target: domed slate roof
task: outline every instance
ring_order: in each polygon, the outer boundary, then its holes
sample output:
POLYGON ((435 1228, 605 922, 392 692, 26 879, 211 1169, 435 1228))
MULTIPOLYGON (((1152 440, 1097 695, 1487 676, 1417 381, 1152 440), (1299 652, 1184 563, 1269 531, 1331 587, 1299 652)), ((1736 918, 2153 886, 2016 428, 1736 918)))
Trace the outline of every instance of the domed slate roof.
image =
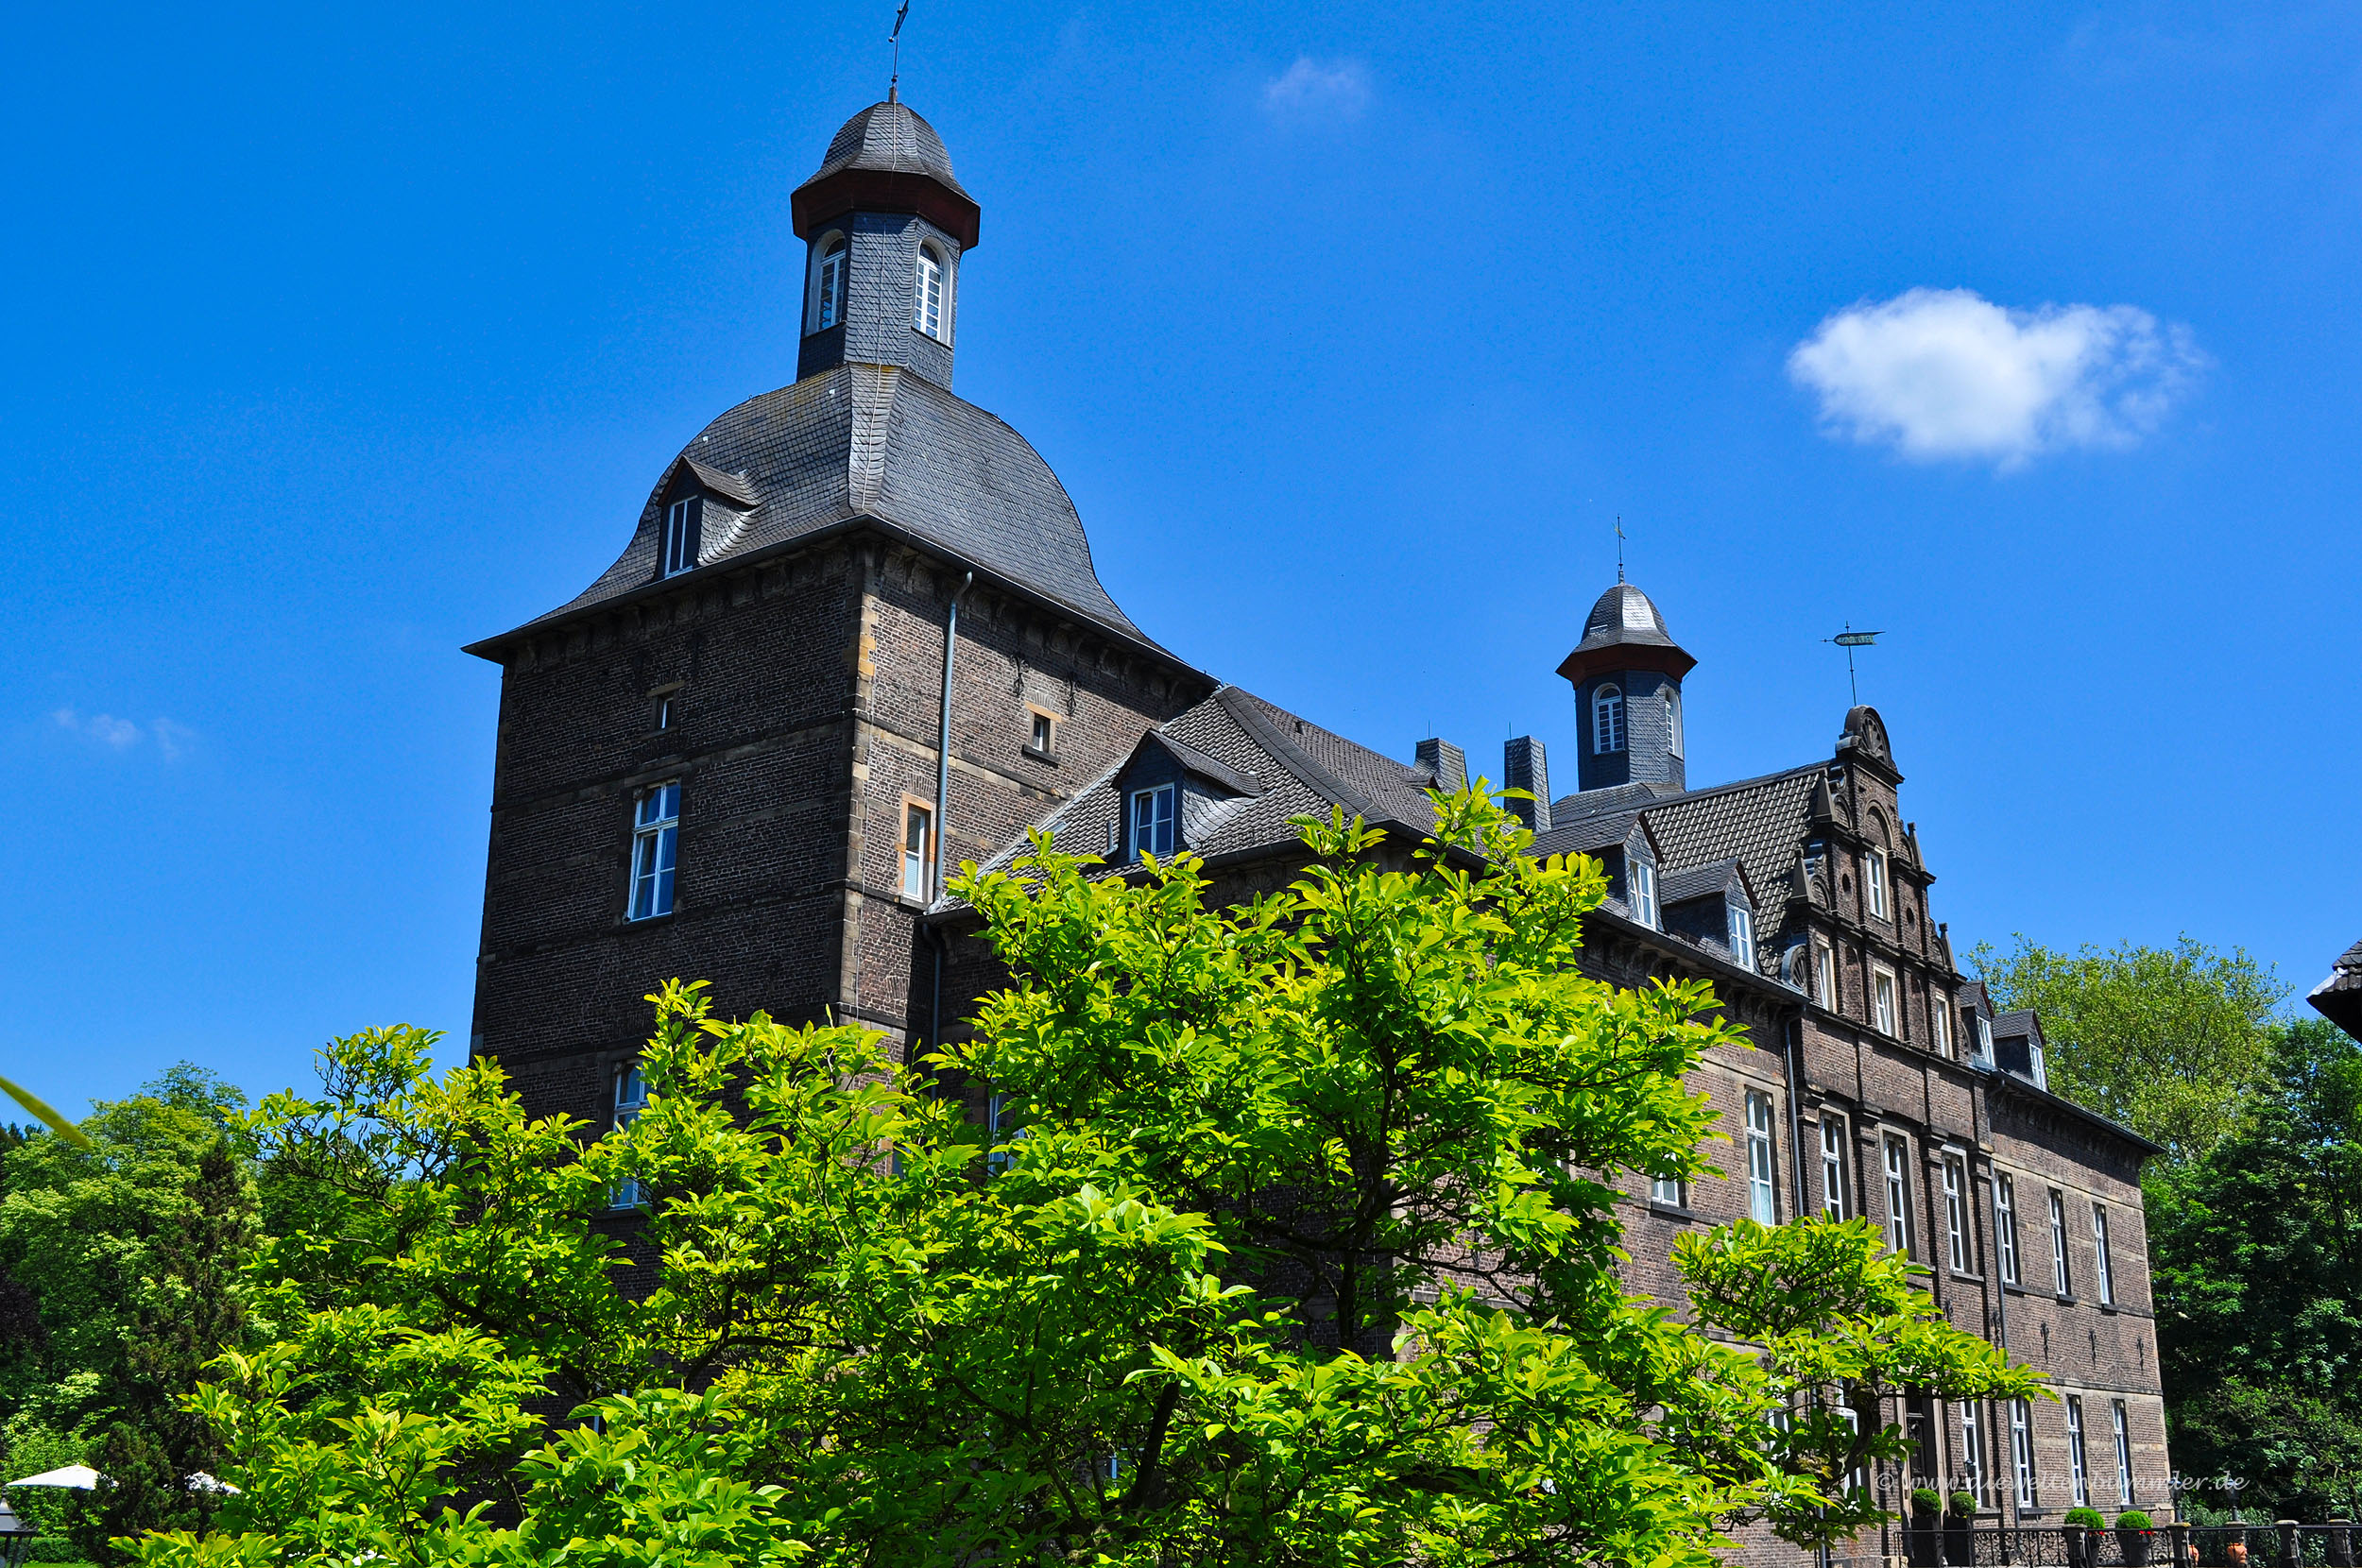
POLYGON ((1620 580, 1600 595, 1587 615, 1583 639, 1561 665, 1559 673, 1579 683, 1589 672, 1611 669, 1657 669, 1678 679, 1695 666, 1696 661, 1670 638, 1660 612, 1648 596, 1635 587, 1620 580))
POLYGON ((823 536, 862 518, 916 544, 1145 647, 1157 648, 1115 605, 1099 582, 1079 516, 1063 486, 1041 456, 1011 426, 916 374, 892 366, 852 363, 746 401, 717 418, 659 478, 624 554, 581 595, 526 625, 537 625, 653 587, 659 580, 664 498, 682 470, 709 497, 699 569, 823 536))
POLYGON ((932 126, 905 104, 891 99, 864 109, 847 121, 832 137, 821 165, 806 183, 810 184, 847 168, 922 174, 931 177, 963 195, 967 194, 955 179, 945 145, 932 126))

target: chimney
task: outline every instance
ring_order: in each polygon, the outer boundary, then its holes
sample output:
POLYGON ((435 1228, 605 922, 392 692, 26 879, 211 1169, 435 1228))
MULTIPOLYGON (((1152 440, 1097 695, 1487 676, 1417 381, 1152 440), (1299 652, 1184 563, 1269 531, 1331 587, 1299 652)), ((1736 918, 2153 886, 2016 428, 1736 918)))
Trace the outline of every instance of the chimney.
POLYGON ((1418 741, 1415 761, 1434 777, 1434 788, 1449 793, 1464 792, 1467 783, 1464 753, 1461 748, 1438 737, 1418 741))
POLYGON ((1531 792, 1533 800, 1510 800, 1507 809, 1536 834, 1549 831, 1551 826, 1549 789, 1545 747, 1541 741, 1530 736, 1509 740, 1504 746, 1504 787, 1531 792))

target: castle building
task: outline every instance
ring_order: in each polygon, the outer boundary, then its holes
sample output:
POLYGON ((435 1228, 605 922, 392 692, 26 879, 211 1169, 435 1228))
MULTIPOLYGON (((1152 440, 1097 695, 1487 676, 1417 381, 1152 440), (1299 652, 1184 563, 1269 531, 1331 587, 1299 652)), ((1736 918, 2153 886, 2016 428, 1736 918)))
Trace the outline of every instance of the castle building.
MULTIPOLYGON (((791 209, 807 251, 796 381, 721 414, 659 474, 620 557, 574 600, 471 648, 504 673, 472 1052, 503 1063, 535 1114, 564 1112, 599 1124, 632 1114, 648 993, 671 976, 706 979, 722 1014, 856 1021, 901 1042, 953 1037, 993 972, 967 912, 941 895, 946 864, 1006 861, 1031 827, 1118 865, 1188 849, 1228 897, 1292 880, 1303 855, 1289 818, 1344 808, 1408 845, 1431 826, 1428 789, 1465 783, 1465 754, 1435 737, 1398 761, 1193 669, 1130 621, 1101 587, 1078 514, 1049 466, 1015 430, 952 393, 961 275, 980 244, 980 213, 933 128, 892 96, 847 121, 791 209)), ((1731 1141, 1726 1178, 1627 1192, 1633 1286, 1674 1297, 1669 1243, 1682 1229, 1739 1217, 1869 1216, 1921 1264, 1950 1318, 2054 1377, 2059 1403, 1905 1408, 1919 1478, 1948 1477, 2006 1521, 2171 1504, 2138 1170, 2153 1146, 2048 1091, 2039 1019, 1994 1010, 1956 966, 1884 721, 1853 707, 1830 754, 1764 776, 1693 789, 1686 774, 1683 686, 1695 668, 1649 596, 1621 580, 1600 596, 1563 665, 1577 720, 1576 791, 1552 798, 1543 743, 1512 740, 1500 764, 1541 854, 1584 852, 1606 864, 1614 893, 1586 925, 1585 968, 1618 984, 1703 976, 1757 1049, 1718 1049, 1697 1073, 1731 1141)))

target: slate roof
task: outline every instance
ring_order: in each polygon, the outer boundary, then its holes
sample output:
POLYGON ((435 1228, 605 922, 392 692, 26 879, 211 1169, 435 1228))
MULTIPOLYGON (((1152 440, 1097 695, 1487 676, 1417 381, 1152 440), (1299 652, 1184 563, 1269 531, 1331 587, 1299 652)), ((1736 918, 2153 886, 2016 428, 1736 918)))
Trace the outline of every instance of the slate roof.
MULTIPOLYGON (((812 538, 864 517, 1014 588, 1143 647, 1158 649, 1114 604, 1099 582, 1079 516, 1058 479, 1032 446, 1008 424, 907 369, 851 363, 747 401, 719 417, 689 443, 682 455, 702 486, 752 513, 717 551, 710 537, 698 571, 812 538)), ((648 589, 659 578, 664 481, 659 481, 622 555, 580 595, 525 625, 534 626, 648 589)), ((484 653, 513 632, 473 645, 484 653)))
POLYGON ((955 179, 946 145, 933 127, 907 105, 891 99, 861 111, 842 126, 831 140, 820 167, 804 182, 808 185, 848 168, 930 176, 964 196, 967 194, 955 179))
POLYGON ((1725 895, 1735 883, 1752 906, 1754 900, 1739 861, 1733 856, 1660 878, 1658 897, 1660 906, 1667 908, 1707 895, 1725 895))
POLYGON ((1609 824, 1637 813, 1645 822, 1659 857, 1660 903, 1673 901, 1663 890, 1666 878, 1726 860, 1738 861, 1752 893, 1766 899, 1779 897, 1809 829, 1812 793, 1824 775, 1825 764, 1815 763, 1776 774, 1681 793, 1664 794, 1643 784, 1576 793, 1553 803, 1553 842, 1564 832, 1609 843, 1619 841, 1584 825, 1596 818, 1609 824))
POLYGON ((2037 1040, 2043 1039, 2037 1016, 2032 1009, 2021 1009, 1993 1014, 1992 1029, 1996 1039, 2029 1036, 2037 1040))
MULTIPOLYGON (((1198 772, 1220 785, 1226 771, 1260 792, 1228 800, 1219 812, 1193 825, 1188 849, 1205 859, 1293 844, 1298 837, 1290 818, 1309 815, 1326 818, 1337 806, 1375 827, 1393 827, 1424 835, 1434 824, 1427 773, 1362 747, 1227 684, 1151 733, 1158 740, 1217 765, 1198 772)), ((1042 824, 1060 853, 1104 856, 1121 811, 1115 782, 1130 761, 1128 758, 1086 787, 1042 824)), ((986 868, 1003 867, 1026 846, 1021 839, 998 854, 986 868)))
POLYGON ((2308 1001, 2318 1011, 2351 1035, 2362 1040, 2362 942, 2358 942, 2336 962, 2330 975, 2308 994, 2308 1001))
POLYGON ((1677 646, 1667 630, 1660 611, 1640 588, 1620 581, 1604 591, 1594 604, 1586 619, 1583 638, 1574 650, 1578 655, 1611 646, 1646 645, 1670 648, 1677 646))

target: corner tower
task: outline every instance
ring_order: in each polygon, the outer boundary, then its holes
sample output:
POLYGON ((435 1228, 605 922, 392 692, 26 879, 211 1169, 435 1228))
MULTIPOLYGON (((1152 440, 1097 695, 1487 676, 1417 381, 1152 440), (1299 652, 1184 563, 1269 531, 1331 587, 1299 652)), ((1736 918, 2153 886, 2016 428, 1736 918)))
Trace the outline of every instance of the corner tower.
POLYGON ((930 124, 893 96, 854 115, 834 134, 819 169, 792 195, 794 231, 808 244, 797 379, 850 363, 905 367, 948 391, 951 386, 959 273, 963 256, 978 243, 981 209, 957 181, 943 142, 930 124))
POLYGON ((1672 640, 1655 605, 1640 589, 1619 580, 1596 601, 1587 618, 1583 639, 1557 669, 1574 686, 1580 726, 1578 790, 1587 791, 1638 782, 1675 793, 1686 789, 1681 683, 1697 660, 1672 640))

